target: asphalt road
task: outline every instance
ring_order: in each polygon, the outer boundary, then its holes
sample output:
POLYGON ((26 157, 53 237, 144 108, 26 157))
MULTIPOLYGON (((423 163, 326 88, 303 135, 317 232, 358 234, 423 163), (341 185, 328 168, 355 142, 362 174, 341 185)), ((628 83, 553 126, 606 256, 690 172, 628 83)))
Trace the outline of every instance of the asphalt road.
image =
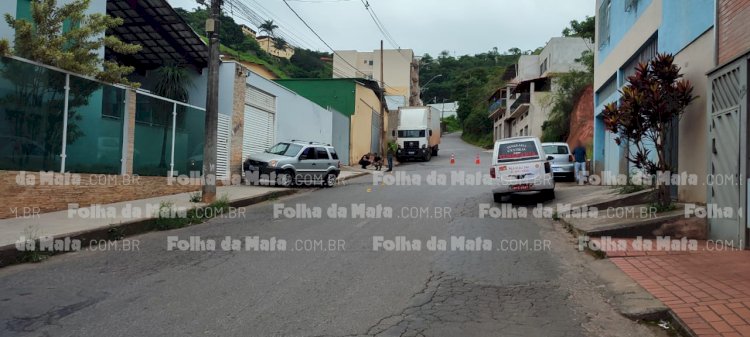
MULTIPOLYGON (((379 183, 370 175, 331 189, 308 188, 300 194, 247 207, 243 216, 220 218, 184 229, 150 233, 128 238, 138 241, 138 251, 84 251, 56 256, 42 263, 13 266, 0 270, 0 336, 648 336, 652 331, 615 313, 585 268, 586 256, 576 251, 571 236, 545 219, 515 219, 479 218, 480 204, 493 205, 489 186, 452 186, 451 173, 486 174, 490 154, 462 142, 457 135, 445 135, 439 156, 427 163, 406 163, 396 168, 397 177, 421 176, 420 185, 400 186, 379 183), (219 244, 226 237, 243 240, 247 236, 286 241, 286 251, 226 251, 219 244), (170 235, 186 240, 191 236, 217 241, 214 251, 167 251, 170 235), (452 236, 492 241, 489 251, 451 250, 452 236), (381 235, 384 240, 420 240, 420 250, 388 251, 375 243, 381 235), (290 212, 273 213, 282 204, 286 207, 320 207, 320 217, 300 219, 290 212), (374 209, 363 217, 353 218, 352 212, 363 204, 374 209), (334 204, 348 211, 333 219, 327 210, 334 204), (445 249, 430 249, 430 238, 447 241, 445 249), (446 183, 430 184, 428 176, 446 175, 446 183), (455 154, 456 165, 449 165, 450 153, 455 154), (481 164, 475 165, 475 155, 480 154, 481 164)), ((535 204, 534 195, 510 200, 533 208, 535 204)), ((318 216, 314 210, 304 216, 318 216)))

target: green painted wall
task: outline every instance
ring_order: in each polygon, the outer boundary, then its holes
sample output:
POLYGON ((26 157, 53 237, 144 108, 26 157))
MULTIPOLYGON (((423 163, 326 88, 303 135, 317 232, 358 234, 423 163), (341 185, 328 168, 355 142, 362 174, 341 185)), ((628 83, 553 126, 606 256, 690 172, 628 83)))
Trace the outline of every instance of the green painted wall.
POLYGON ((31 12, 31 1, 29 0, 18 0, 17 5, 16 15, 16 19, 24 19, 30 22, 32 21, 31 12))
POLYGON ((347 116, 353 115, 355 110, 355 82, 350 79, 277 79, 276 82, 294 91, 308 99, 323 107, 331 107, 336 110, 347 116))

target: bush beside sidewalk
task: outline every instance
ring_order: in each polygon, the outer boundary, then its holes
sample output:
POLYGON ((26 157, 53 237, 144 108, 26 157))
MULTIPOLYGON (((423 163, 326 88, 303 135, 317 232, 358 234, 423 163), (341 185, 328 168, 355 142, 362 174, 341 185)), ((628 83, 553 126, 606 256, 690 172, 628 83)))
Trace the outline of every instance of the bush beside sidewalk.
MULTIPOLYGON (((191 201, 196 196, 195 192, 187 192, 156 197, 127 201, 94 205, 73 210, 65 210, 0 220, 0 267, 16 263, 26 255, 17 249, 16 242, 22 237, 34 240, 44 236, 50 236, 56 239, 68 238, 81 240, 84 249, 90 241, 114 240, 163 227, 157 223, 159 210, 163 208, 171 208, 186 212, 190 217, 190 212, 214 206, 191 201)), ((239 185, 241 186, 217 186, 217 196, 226 198, 220 206, 242 207, 293 194, 301 190, 288 188, 239 185)), ((340 183, 369 173, 349 170, 342 170, 339 179, 340 183)), ((206 218, 200 215, 200 221, 206 218)))

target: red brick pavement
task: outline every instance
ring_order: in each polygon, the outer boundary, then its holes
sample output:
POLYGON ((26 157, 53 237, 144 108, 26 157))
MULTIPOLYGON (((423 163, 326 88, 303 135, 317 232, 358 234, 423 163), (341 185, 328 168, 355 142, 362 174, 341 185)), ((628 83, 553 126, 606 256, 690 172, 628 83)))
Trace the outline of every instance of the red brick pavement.
POLYGON ((706 246, 702 242, 704 249, 687 254, 652 254, 648 255, 611 257, 611 261, 643 287, 667 306, 698 336, 750 336, 750 251, 745 250, 721 251, 710 251, 711 246, 706 246))

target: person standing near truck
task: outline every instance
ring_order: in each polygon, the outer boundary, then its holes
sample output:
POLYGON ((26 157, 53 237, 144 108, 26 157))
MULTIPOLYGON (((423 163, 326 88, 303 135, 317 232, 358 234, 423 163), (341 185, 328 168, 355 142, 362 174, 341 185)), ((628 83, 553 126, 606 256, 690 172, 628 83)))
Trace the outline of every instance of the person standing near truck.
POLYGON ((397 144, 394 142, 389 142, 387 146, 386 155, 387 161, 387 165, 388 169, 384 172, 391 172, 393 168, 393 157, 397 150, 397 144))
POLYGON ((575 161, 574 166, 574 173, 575 179, 577 183, 581 184, 585 183, 586 156, 586 149, 579 140, 572 152, 575 161))

